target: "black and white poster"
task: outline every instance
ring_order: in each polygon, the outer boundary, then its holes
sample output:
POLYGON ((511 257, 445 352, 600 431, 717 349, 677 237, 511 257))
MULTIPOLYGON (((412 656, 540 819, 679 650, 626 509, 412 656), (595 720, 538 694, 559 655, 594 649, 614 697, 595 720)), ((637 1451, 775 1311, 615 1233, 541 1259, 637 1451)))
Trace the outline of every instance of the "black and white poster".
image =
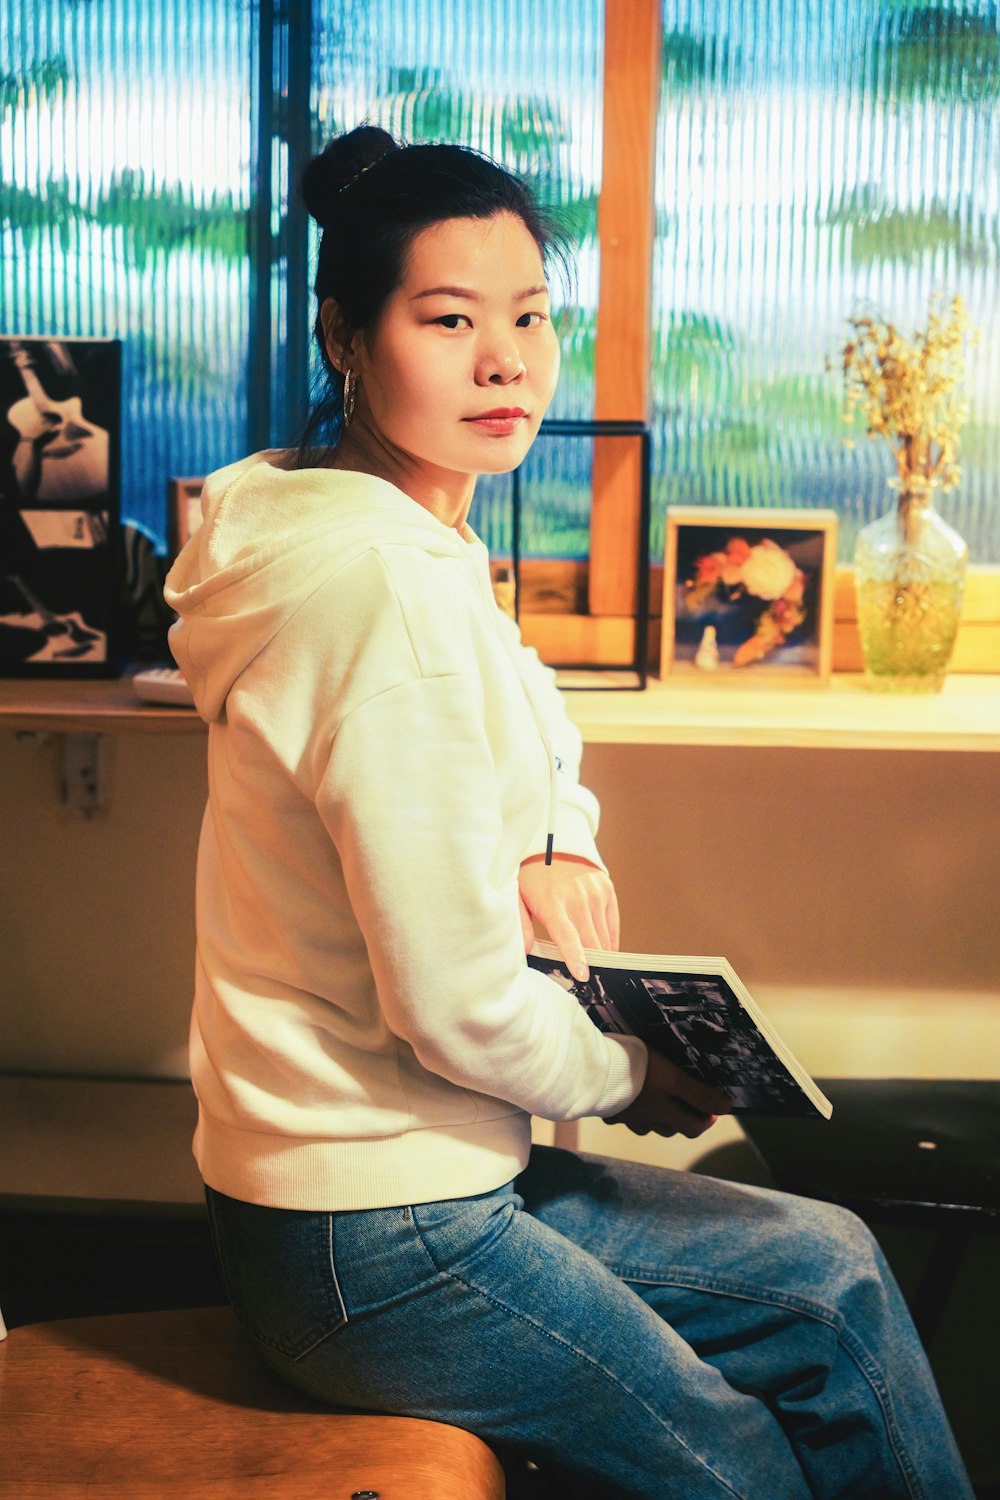
POLYGON ((0 676, 99 677, 117 675, 119 619, 119 469, 122 348, 117 340, 61 339, 4 336, 0 338, 0 676))

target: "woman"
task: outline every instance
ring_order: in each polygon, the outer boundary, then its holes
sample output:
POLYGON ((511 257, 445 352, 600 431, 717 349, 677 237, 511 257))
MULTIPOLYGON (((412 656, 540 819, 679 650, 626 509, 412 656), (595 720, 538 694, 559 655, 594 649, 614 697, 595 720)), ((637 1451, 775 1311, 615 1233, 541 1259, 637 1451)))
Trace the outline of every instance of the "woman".
POLYGON ((596 1481, 603 1496, 950 1497, 969 1493, 922 1354, 898 1294, 866 1230, 846 1213, 781 1195, 529 1146, 530 1118, 616 1117, 638 1132, 701 1134, 727 1102, 632 1039, 599 1034, 570 995, 524 964, 535 921, 547 929, 576 977, 587 977, 583 946, 618 946, 615 891, 595 847, 596 803, 577 781, 580 745, 548 673, 493 604, 486 552, 466 523, 477 474, 510 471, 525 455, 555 389, 559 358, 544 273, 551 237, 524 186, 480 155, 454 146, 399 147, 381 131, 365 127, 333 142, 305 174, 307 206, 324 228, 316 283, 319 345, 343 425, 335 447, 258 455, 215 474, 205 487, 205 520, 168 578, 175 654, 209 723, 210 791, 197 868, 198 961, 191 1064, 200 1107, 196 1146, 223 1276, 241 1319, 273 1366, 307 1392, 332 1402, 441 1419, 596 1481))

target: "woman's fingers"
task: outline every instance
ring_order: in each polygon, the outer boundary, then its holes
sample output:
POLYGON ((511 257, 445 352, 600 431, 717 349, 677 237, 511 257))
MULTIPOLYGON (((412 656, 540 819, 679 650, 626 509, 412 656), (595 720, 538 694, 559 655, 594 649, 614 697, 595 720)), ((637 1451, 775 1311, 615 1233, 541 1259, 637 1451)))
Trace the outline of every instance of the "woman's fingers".
POLYGON ((595 946, 595 944, 585 944, 576 925, 563 913, 555 913, 543 919, 552 941, 557 947, 573 978, 581 982, 586 982, 591 975, 584 951, 584 946, 595 946))
POLYGON ((616 893, 612 885, 606 908, 605 917, 608 933, 608 950, 614 952, 618 951, 620 947, 620 922, 619 907, 616 893))
POLYGON ((522 935, 525 953, 529 953, 535 942, 535 933, 533 921, 523 898, 519 896, 519 907, 522 935))
POLYGON ((608 1124, 624 1123, 632 1133, 642 1136, 652 1133, 668 1138, 680 1134, 690 1139, 696 1139, 711 1127, 717 1120, 717 1114, 706 1114, 692 1109, 679 1099, 668 1101, 661 1100, 658 1109, 651 1115, 636 1109, 635 1104, 619 1115, 605 1118, 608 1124))
POLYGON ((614 949, 617 945, 618 907, 611 881, 602 870, 579 860, 559 859, 558 855, 550 867, 530 860, 522 867, 520 885, 521 896, 531 917, 542 923, 574 978, 583 983, 590 977, 583 948, 614 949))
POLYGON ((552 939, 559 947, 563 957, 575 978, 582 980, 589 978, 589 970, 583 950, 587 948, 608 951, 611 936, 606 917, 602 891, 600 901, 589 899, 591 892, 576 891, 571 895, 564 906, 555 908, 545 920, 552 939))
POLYGON ((665 1122, 651 1127, 652 1133, 664 1136, 682 1135, 689 1139, 697 1139, 715 1123, 717 1116, 713 1114, 705 1115, 691 1110, 681 1104, 677 1110, 675 1117, 669 1124, 665 1122))
POLYGON ((644 1135, 650 1132, 668 1137, 679 1133, 694 1140, 711 1127, 720 1113, 731 1113, 732 1106, 722 1091, 686 1073, 658 1052, 650 1051, 644 1084, 633 1104, 612 1119, 609 1123, 624 1123, 635 1133, 644 1135))
POLYGON ((599 940, 598 946, 609 952, 617 952, 620 946, 620 925, 617 898, 612 886, 603 904, 596 912, 595 919, 599 940))

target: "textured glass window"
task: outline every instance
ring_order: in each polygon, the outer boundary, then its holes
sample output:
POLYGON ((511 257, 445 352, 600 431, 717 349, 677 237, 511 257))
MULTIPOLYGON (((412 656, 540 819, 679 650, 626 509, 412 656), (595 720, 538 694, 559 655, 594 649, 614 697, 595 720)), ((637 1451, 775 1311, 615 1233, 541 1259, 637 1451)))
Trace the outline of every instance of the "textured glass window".
MULTIPOLYGON (((598 289, 597 200, 601 167, 603 82, 603 0, 478 0, 375 0, 365 5, 319 0, 314 9, 314 126, 317 149, 332 135, 364 122, 380 125, 407 142, 451 141, 474 146, 526 176, 572 234, 577 284, 568 291, 554 284, 554 301, 562 304, 564 336, 562 376, 550 417, 592 418, 594 407, 593 352, 598 289)), ((528 551, 579 553, 589 508, 590 444, 553 442, 536 449, 525 499, 525 544, 528 551)), ((509 482, 484 478, 478 482, 473 521, 494 552, 509 551, 509 482)), ((311 244, 311 263, 315 264, 315 235, 311 244)))
MULTIPOLYGON (((654 345, 654 557, 661 549, 665 503, 834 505, 842 514, 842 555, 849 556, 856 527, 885 507, 888 455, 873 443, 844 448, 836 359, 853 311, 881 311, 907 330, 923 322, 931 290, 962 293, 987 336, 969 368, 972 418, 962 437, 963 485, 941 502, 980 562, 1000 560, 1000 216, 1000 5, 985 0, 664 0, 663 92, 658 135, 654 345)), ((247 450, 253 289, 250 259, 252 84, 259 9, 243 0, 149 0, 137 7, 106 0, 9 0, 0 10, 0 332, 121 337, 124 343, 123 512, 163 538, 165 477, 201 473, 247 450)), ((534 179, 576 231, 578 269, 553 417, 593 415, 593 345, 598 285, 596 207, 601 178, 603 0, 332 0, 313 4, 312 107, 313 145, 367 118, 413 140, 458 139, 480 147, 534 179)), ((526 549, 578 555, 589 496, 588 444, 555 442, 532 455, 526 549)), ((505 485, 481 483, 475 519, 495 550, 505 550, 509 508, 505 485)), ((282 359, 284 268, 278 246, 273 358, 282 359)), ((277 233, 288 208, 287 166, 278 160, 277 233)))
POLYGON ((969 541, 973 562, 1000 562, 1000 226, 1000 6, 990 0, 663 0, 663 87, 658 129, 654 342, 655 455, 653 556, 662 555, 665 504, 831 505, 841 513, 841 556, 850 558, 857 528, 887 508, 891 456, 883 443, 866 442, 859 424, 855 450, 845 448, 838 359, 850 316, 863 310, 886 316, 907 333, 925 325, 931 291, 962 295, 986 338, 969 362, 970 422, 962 434, 962 487, 941 498, 941 511, 969 541))
POLYGON ((167 476, 202 474, 246 450, 249 310, 250 74, 252 46, 250 6, 226 0, 147 0, 131 6, 107 0, 5 0, 0 13, 0 332, 119 337, 123 342, 122 513, 164 541, 167 476))

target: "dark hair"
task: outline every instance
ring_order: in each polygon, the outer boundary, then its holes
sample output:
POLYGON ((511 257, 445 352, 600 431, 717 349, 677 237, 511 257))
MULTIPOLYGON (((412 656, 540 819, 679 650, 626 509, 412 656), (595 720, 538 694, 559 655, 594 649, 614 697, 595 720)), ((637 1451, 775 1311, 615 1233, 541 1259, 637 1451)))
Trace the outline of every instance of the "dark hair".
POLYGON ((323 229, 314 288, 318 306, 314 329, 325 377, 301 438, 296 467, 323 462, 321 449, 336 439, 342 419, 344 378, 329 359, 319 313, 326 298, 334 298, 350 332, 373 329, 389 297, 402 280, 406 255, 415 234, 434 224, 454 218, 488 219, 505 212, 520 217, 537 244, 545 263, 567 264, 564 236, 553 219, 540 207, 528 185, 487 156, 467 147, 449 144, 401 145, 380 127, 362 126, 334 139, 305 167, 300 184, 306 208, 323 229))

